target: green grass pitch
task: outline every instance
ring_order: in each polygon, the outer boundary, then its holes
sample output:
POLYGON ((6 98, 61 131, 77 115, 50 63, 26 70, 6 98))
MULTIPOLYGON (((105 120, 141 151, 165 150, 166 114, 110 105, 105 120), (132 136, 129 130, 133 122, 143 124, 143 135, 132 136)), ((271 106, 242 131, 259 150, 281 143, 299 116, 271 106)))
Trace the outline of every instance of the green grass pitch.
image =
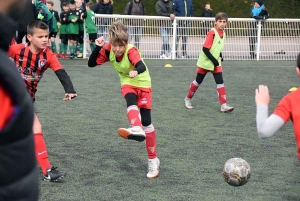
POLYGON ((63 102, 64 91, 58 79, 50 69, 46 72, 38 88, 35 108, 42 125, 51 163, 68 173, 62 183, 49 183, 40 181, 40 200, 45 201, 172 201, 230 201, 238 200, 255 201, 290 201, 300 200, 300 163, 297 157, 294 133, 290 122, 284 126, 276 136, 265 140, 259 139, 256 131, 254 91, 259 84, 265 84, 269 86, 271 98, 270 113, 291 87, 299 86, 299 81, 295 73, 295 61, 280 62, 253 62, 224 61, 223 65, 225 85, 227 89, 228 104, 235 107, 234 112, 226 114, 220 113, 215 83, 211 74, 208 73, 193 100, 194 109, 188 111, 184 106, 184 99, 190 83, 196 76, 195 61, 165 61, 145 60, 152 78, 153 90, 153 101, 152 122, 157 131, 157 147, 161 165, 159 178, 147 180, 147 156, 144 144, 119 138, 117 128, 128 126, 125 101, 121 95, 118 75, 109 64, 94 68, 87 68, 87 60, 63 60, 62 64, 70 76, 78 94, 77 98, 68 102, 63 102), (246 160, 251 166, 252 175, 248 183, 240 187, 233 187, 225 183, 222 174, 222 167, 226 160, 233 157, 240 157, 246 160), (166 63, 172 64, 174 68, 163 68, 166 63))

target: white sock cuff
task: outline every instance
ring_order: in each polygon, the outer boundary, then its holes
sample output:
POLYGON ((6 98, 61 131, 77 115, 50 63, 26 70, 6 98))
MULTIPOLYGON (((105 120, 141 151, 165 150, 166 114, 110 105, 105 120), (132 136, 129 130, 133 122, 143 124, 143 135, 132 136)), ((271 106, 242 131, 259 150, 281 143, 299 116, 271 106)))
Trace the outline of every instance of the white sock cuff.
POLYGON ((222 84, 217 84, 217 89, 220 88, 224 87, 224 83, 222 84))
POLYGON ((150 125, 145 127, 144 125, 143 128, 144 132, 145 130, 145 133, 149 133, 154 131, 155 130, 153 125, 151 123, 150 125))
POLYGON ((127 108, 127 112, 131 111, 132 110, 138 110, 138 106, 136 105, 132 105, 127 108))
POLYGON ((194 80, 193 83, 194 85, 199 86, 200 84, 196 82, 198 81, 194 80))

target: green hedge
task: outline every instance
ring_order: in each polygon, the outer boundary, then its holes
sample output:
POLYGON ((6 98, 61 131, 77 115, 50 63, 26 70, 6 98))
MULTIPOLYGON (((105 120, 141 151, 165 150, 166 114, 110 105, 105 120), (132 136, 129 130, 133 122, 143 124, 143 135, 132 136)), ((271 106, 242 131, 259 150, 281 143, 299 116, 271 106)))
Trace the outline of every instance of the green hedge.
MULTIPOLYGON (((210 1, 213 12, 216 13, 221 11, 225 12, 232 18, 248 18, 250 14, 250 9, 253 4, 253 1, 245 0, 193 0, 195 12, 195 16, 199 16, 206 2, 210 1)), ((270 14, 270 18, 300 18, 300 12, 298 11, 300 7, 300 0, 265 0, 265 4, 270 14)), ((129 0, 113 0, 114 10, 114 14, 123 14, 125 6, 129 0)), ((146 9, 147 15, 155 15, 155 4, 158 0, 143 0, 146 9)), ((95 2, 95 0, 92 1, 95 2)))

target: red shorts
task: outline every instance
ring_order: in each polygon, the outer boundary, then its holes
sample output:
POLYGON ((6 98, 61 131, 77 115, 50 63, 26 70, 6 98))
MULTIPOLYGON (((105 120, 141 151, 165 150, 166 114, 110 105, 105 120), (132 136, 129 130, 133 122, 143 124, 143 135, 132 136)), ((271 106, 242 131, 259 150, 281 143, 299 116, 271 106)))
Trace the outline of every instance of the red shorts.
POLYGON ((137 103, 138 108, 152 109, 152 89, 150 88, 145 89, 141 88, 136 88, 129 86, 125 86, 121 88, 121 92, 124 97, 125 97, 126 94, 130 93, 134 93, 137 97, 137 103))
POLYGON ((197 73, 201 74, 205 74, 209 72, 214 73, 221 73, 222 71, 222 66, 219 66, 215 67, 213 71, 204 69, 198 66, 197 69, 197 73))

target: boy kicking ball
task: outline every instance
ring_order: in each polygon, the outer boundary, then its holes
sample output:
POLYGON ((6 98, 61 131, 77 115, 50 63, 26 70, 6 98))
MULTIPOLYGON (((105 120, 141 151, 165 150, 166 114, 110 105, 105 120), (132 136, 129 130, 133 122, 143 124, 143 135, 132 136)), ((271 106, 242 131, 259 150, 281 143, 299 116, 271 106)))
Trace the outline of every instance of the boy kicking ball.
POLYGON ((95 43, 96 47, 89 58, 88 65, 89 67, 93 67, 104 64, 104 63, 109 61, 118 73, 121 81, 121 91, 127 103, 127 116, 130 124, 130 128, 120 128, 117 133, 123 138, 141 142, 145 140, 146 148, 148 155, 148 169, 147 178, 154 178, 158 176, 159 172, 160 161, 157 157, 156 144, 156 132, 151 120, 152 98, 151 80, 148 69, 144 62, 141 58, 139 50, 128 42, 128 35, 127 28, 120 22, 115 22, 109 29, 109 43, 104 45, 104 37, 98 38, 95 43))

